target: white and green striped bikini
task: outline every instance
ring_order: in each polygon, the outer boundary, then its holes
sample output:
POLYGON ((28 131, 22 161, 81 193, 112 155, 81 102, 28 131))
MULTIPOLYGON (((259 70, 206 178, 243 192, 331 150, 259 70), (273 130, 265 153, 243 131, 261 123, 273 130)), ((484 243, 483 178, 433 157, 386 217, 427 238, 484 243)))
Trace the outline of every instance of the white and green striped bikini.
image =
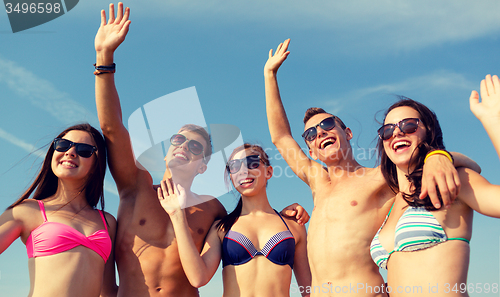
POLYGON ((387 269, 387 263, 391 254, 398 251, 415 251, 428 248, 449 240, 460 240, 469 243, 469 240, 462 238, 448 238, 441 225, 429 211, 422 207, 415 207, 409 206, 405 211, 398 221, 395 231, 394 248, 392 252, 388 253, 379 241, 379 234, 386 222, 392 210, 392 206, 384 222, 376 234, 371 243, 370 250, 372 258, 380 268, 387 269))

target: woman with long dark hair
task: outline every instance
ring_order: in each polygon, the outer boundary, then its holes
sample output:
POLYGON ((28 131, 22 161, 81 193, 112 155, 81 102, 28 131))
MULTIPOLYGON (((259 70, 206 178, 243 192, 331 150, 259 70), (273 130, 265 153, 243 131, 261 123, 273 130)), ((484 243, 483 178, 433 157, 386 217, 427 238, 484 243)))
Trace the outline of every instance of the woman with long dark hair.
POLYGON ((54 139, 49 148, 37 177, 25 193, 0 216, 0 253, 7 249, 13 241, 19 238, 26 244, 30 277, 30 289, 29 296, 78 296, 91 297, 113 293, 115 281, 113 246, 116 222, 112 215, 96 209, 98 204, 104 209, 103 185, 106 168, 106 147, 102 135, 94 128, 88 124, 79 124, 67 128, 54 139))
POLYGON ((273 169, 264 150, 259 145, 244 144, 233 151, 227 164, 225 174, 226 178, 241 195, 237 207, 228 215, 213 225, 207 237, 203 251, 198 251, 191 239, 184 212, 180 207, 184 194, 182 187, 175 188, 170 182, 163 181, 158 193, 162 205, 169 215, 175 230, 182 265, 191 284, 196 287, 203 286, 213 277, 222 257, 223 265, 224 296, 289 296, 291 280, 293 270, 299 286, 298 290, 305 296, 309 296, 311 277, 307 257, 307 247, 305 227, 290 219, 283 217, 269 205, 266 189, 268 180, 272 177, 273 169))
POLYGON ((496 198, 500 196, 500 186, 491 184, 475 171, 465 168, 458 168, 461 188, 456 200, 448 207, 435 208, 429 198, 420 199, 423 163, 434 154, 443 154, 453 161, 453 159, 445 149, 441 127, 435 114, 423 104, 408 98, 403 98, 387 109, 383 126, 378 130, 379 136, 378 146, 382 172, 387 182, 396 194, 394 203, 382 226, 374 237, 370 249, 373 259, 378 266, 388 270, 387 281, 387 289, 390 296, 467 296, 467 275, 470 252, 469 242, 472 234, 473 210, 492 217, 500 217, 500 204, 496 198))

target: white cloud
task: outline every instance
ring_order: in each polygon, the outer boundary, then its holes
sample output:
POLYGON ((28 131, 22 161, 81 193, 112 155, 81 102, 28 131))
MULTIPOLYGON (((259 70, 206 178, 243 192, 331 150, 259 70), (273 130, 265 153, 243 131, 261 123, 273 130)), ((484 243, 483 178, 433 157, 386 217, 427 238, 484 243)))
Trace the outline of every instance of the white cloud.
POLYGON ((1 138, 20 148, 29 153, 35 154, 34 155, 42 158, 46 155, 44 151, 37 150, 32 144, 27 143, 13 135, 4 130, 0 128, 0 138, 1 138))
POLYGON ((111 194, 115 195, 118 197, 119 197, 119 193, 118 193, 116 185, 113 181, 105 179, 104 184, 104 191, 111 194))
POLYGON ((477 84, 466 79, 463 75, 446 71, 438 71, 427 75, 410 78, 400 82, 396 82, 392 84, 387 84, 375 86, 355 91, 350 95, 356 98, 361 98, 369 96, 376 93, 395 93, 399 94, 406 93, 410 91, 419 90, 427 91, 432 90, 444 90, 448 89, 461 90, 472 90, 477 84))
MULTIPOLYGON (((69 97, 71 96, 60 91, 48 81, 37 76, 31 72, 19 66, 14 62, 5 60, 0 58, 0 82, 6 85, 19 95, 19 99, 25 99, 35 106, 47 112, 55 118, 66 124, 74 123, 76 119, 88 118, 92 123, 98 120, 83 107, 69 97)), ((33 145, 24 141, 4 130, 0 127, 0 138, 22 149, 27 152, 43 159, 45 155, 46 150, 39 150, 33 145)), ((113 184, 105 183, 105 191, 112 194, 118 195, 116 188, 113 184)))
MULTIPOLYGON (((159 18, 182 19, 194 26, 207 22, 221 24, 248 24, 256 27, 283 28, 288 29, 292 32, 299 30, 317 30, 319 36, 329 36, 334 43, 343 48, 367 47, 373 50, 404 50, 424 48, 428 46, 450 42, 463 41, 486 36, 495 36, 500 30, 500 19, 497 14, 500 9, 500 1, 493 0, 485 1, 445 0, 441 1, 427 0, 412 1, 408 0, 364 0, 342 1, 316 0, 307 1, 301 0, 263 0, 241 1, 205 0, 179 1, 175 0, 158 0, 142 1, 132 0, 124 3, 132 8, 131 19, 150 18, 159 18)), ((108 6, 96 1, 87 1, 78 3, 82 12, 97 14, 96 7, 104 9, 108 6)))
POLYGON ((60 121, 66 124, 74 123, 76 119, 88 118, 90 122, 96 122, 95 117, 83 107, 71 98, 69 94, 60 91, 50 82, 37 76, 28 70, 18 65, 14 62, 0 58, 0 83, 4 84, 19 95, 19 99, 25 99, 35 106, 47 112, 60 121))
POLYGON ((369 100, 376 97, 381 94, 407 94, 417 92, 427 94, 441 94, 444 92, 450 92, 449 98, 443 98, 446 100, 454 100, 451 95, 457 92, 465 91, 469 92, 480 85, 476 82, 468 81, 462 74, 441 70, 429 74, 406 79, 402 81, 368 87, 363 89, 358 89, 341 96, 341 98, 331 98, 325 101, 324 105, 330 108, 334 108, 334 112, 338 113, 347 106, 353 104, 359 104, 360 101, 369 100))

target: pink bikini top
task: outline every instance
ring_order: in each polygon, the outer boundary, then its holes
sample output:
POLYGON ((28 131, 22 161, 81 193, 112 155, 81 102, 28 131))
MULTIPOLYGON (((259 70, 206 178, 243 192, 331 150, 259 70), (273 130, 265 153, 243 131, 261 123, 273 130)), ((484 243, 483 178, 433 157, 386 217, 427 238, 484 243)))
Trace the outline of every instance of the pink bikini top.
POLYGON ((47 256, 61 253, 76 247, 82 245, 98 253, 103 259, 106 262, 111 252, 112 247, 112 243, 108 233, 105 219, 102 212, 98 210, 101 216, 103 222, 106 229, 97 231, 87 237, 82 233, 67 225, 56 222, 48 222, 47 219, 43 202, 39 200, 38 201, 44 222, 32 231, 29 236, 26 243, 27 253, 29 258, 47 256))

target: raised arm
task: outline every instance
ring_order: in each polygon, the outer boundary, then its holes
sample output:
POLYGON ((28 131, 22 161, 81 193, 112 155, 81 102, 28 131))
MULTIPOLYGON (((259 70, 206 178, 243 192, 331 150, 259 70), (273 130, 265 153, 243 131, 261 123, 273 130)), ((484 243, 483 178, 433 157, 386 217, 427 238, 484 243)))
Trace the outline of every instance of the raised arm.
POLYGON ((470 108, 474 115, 480 120, 488 134, 496 150, 500 159, 500 130, 498 129, 500 126, 500 81, 497 75, 492 76, 488 74, 483 81, 482 79, 480 86, 481 98, 481 103, 479 100, 479 95, 477 91, 472 91, 470 98, 470 108))
POLYGON ((291 131, 284 107, 281 100, 277 80, 277 71, 289 54, 288 47, 290 39, 279 45, 274 56, 271 48, 269 54, 269 58, 265 65, 264 70, 265 85, 266 107, 269 128, 272 140, 285 160, 297 176, 308 184, 310 182, 308 174, 309 168, 315 164, 320 167, 320 165, 308 158, 296 141, 292 137, 291 131))
MULTIPOLYGON (((119 97, 115 86, 114 77, 114 73, 102 73, 95 76, 96 105, 101 129, 105 137, 108 149, 109 165, 112 174, 119 190, 134 186, 139 170, 136 166, 134 157, 128 132, 123 124, 119 97)), ((124 13, 123 8, 123 4, 119 2, 117 14, 115 19, 114 5, 110 3, 109 12, 109 18, 107 21, 105 11, 101 10, 101 23, 95 38, 96 60, 96 66, 108 66, 113 64, 114 60, 114 53, 117 48, 124 40, 129 29, 130 21, 129 19, 130 9, 126 8, 124 13)))
POLYGON ((158 197, 162 206, 170 217, 174 230, 177 242, 180 259, 185 273, 191 285, 198 288, 208 283, 215 273, 219 265, 221 257, 221 242, 214 222, 206 238, 201 254, 196 247, 190 232, 185 214, 185 210, 181 208, 182 203, 186 198, 186 194, 183 188, 178 184, 177 189, 171 180, 163 180, 158 188, 158 197))

